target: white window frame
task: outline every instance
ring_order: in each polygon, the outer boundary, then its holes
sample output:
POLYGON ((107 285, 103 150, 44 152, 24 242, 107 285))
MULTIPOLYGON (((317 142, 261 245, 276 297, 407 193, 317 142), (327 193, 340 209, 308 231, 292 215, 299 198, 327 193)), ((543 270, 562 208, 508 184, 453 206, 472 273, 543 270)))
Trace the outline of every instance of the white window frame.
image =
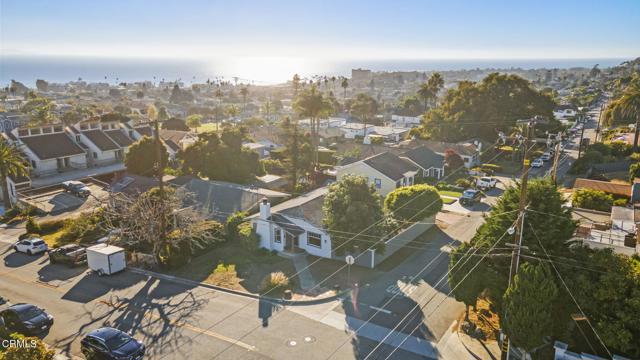
POLYGON ((281 243, 282 241, 282 236, 283 230, 277 227, 274 230, 274 242, 277 243, 281 243))
POLYGON ((321 248, 322 246, 322 235, 318 233, 311 232, 307 232, 307 243, 310 247, 311 246, 318 248, 321 248), (313 234, 313 237, 318 239, 319 243, 319 245, 316 245, 311 243, 311 238, 313 234))

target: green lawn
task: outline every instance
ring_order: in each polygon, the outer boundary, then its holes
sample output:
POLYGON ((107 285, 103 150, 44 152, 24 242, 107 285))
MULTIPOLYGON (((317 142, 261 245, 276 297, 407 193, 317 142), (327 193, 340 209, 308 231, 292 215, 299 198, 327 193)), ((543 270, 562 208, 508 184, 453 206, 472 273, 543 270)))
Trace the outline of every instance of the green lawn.
POLYGON ((215 132, 216 130, 216 124, 214 123, 206 123, 204 124, 203 124, 196 129, 197 133, 211 132, 215 132))
POLYGON ((272 272, 281 271, 289 277, 296 273, 295 268, 290 260, 264 251, 250 252, 241 247, 238 243, 226 242, 205 253, 192 259, 190 263, 180 268, 168 272, 174 275, 200 282, 204 282, 233 289, 258 293, 260 283, 266 275, 272 272))
POLYGON ((447 196, 451 197, 458 198, 463 195, 462 194, 461 192, 454 191, 440 190, 438 191, 441 196, 447 196))
POLYGON ((453 199, 448 197, 441 197, 442 200, 444 204, 451 204, 455 202, 456 200, 457 199, 453 199))

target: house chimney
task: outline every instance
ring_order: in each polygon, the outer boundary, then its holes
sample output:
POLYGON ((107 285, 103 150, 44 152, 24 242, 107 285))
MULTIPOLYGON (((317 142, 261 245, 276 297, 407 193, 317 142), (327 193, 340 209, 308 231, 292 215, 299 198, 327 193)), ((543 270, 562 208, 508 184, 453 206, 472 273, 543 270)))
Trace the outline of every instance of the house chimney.
POLYGON ((269 219, 271 214, 270 209, 270 204, 269 199, 265 198, 261 200, 260 207, 260 219, 264 220, 268 220, 269 219))

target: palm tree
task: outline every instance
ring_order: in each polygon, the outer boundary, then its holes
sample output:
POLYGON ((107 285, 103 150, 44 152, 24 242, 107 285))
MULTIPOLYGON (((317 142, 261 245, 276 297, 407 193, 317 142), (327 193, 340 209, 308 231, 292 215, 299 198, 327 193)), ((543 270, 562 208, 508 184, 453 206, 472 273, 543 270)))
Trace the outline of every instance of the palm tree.
POLYGON ((439 91, 443 88, 444 84, 444 80, 440 74, 436 72, 432 74, 428 81, 422 84, 417 92, 419 96, 423 99, 424 103, 424 108, 425 112, 430 105, 437 99, 437 95, 439 91))
POLYGON ((363 134, 366 139, 367 133, 367 125, 377 112, 378 108, 378 102, 369 95, 365 93, 361 93, 356 96, 354 101, 351 105, 350 111, 364 124, 363 128, 364 132, 363 134))
POLYGON ((2 187, 2 192, 5 211, 11 209, 13 205, 10 198, 7 180, 8 175, 16 177, 23 176, 28 174, 28 166, 21 153, 16 146, 8 144, 4 141, 0 141, 0 184, 2 187))
POLYGON ((246 105, 247 97, 249 93, 249 91, 247 87, 242 87, 240 91, 241 96, 242 94, 243 100, 243 111, 247 110, 246 109, 246 105))
POLYGON ((349 85, 348 79, 345 77, 344 76, 341 83, 341 87, 342 87, 344 91, 343 95, 343 99, 346 99, 347 88, 349 85))
POLYGON ((634 151, 638 151, 638 143, 640 132, 639 133, 640 117, 640 77, 627 86, 623 92, 620 98, 616 101, 616 105, 621 115, 631 119, 635 118, 635 130, 633 147, 634 151))
POLYGON ((221 89, 219 88, 218 88, 215 93, 215 97, 217 98, 219 103, 221 103, 222 100, 221 100, 224 94, 223 93, 221 89))
POLYGON ((311 139, 314 155, 314 167, 317 172, 318 168, 318 146, 319 120, 328 116, 332 109, 332 105, 324 96, 321 92, 319 92, 316 85, 312 85, 310 89, 303 91, 301 95, 297 97, 293 105, 294 108, 300 117, 307 117, 310 119, 311 131, 311 139))
POLYGON ((297 96, 298 90, 300 86, 300 77, 298 74, 294 74, 292 81, 292 85, 294 90, 294 97, 297 96))
POLYGON ((239 115, 240 113, 240 111, 238 107, 234 105, 230 105, 225 108, 225 114, 233 120, 235 125, 235 117, 239 115))

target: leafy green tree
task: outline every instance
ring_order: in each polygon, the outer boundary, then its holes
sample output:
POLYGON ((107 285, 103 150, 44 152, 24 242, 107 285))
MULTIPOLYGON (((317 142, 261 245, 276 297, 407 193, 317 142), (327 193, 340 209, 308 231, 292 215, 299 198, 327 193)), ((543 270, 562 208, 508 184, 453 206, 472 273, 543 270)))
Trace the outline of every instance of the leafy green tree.
MULTIPOLYGON (((496 128, 506 132, 515 125, 517 120, 530 118, 536 115, 544 116, 553 120, 554 101, 549 95, 534 89, 528 81, 516 75, 511 75, 492 73, 484 78, 480 83, 465 81, 460 82, 457 88, 448 91, 438 106, 428 111, 421 128, 425 136, 437 140, 457 141, 474 137, 479 137, 492 141, 496 138, 496 128)), ((550 120, 552 126, 557 126, 557 122, 550 120)))
POLYGON ((298 127, 297 123, 293 122, 287 117, 282 124, 285 146, 285 166, 291 185, 291 189, 295 189, 298 184, 298 179, 302 176, 307 174, 313 170, 313 150, 310 141, 310 137, 302 134, 298 127))
POLYGON ((41 79, 37 79, 36 82, 36 89, 37 87, 38 91, 45 92, 48 90, 48 85, 49 85, 47 81, 41 79))
POLYGON ((388 213, 398 220, 409 221, 407 222, 418 221, 436 214, 442 209, 442 201, 436 188, 426 184, 420 184, 416 185, 408 186, 398 188, 388 194, 384 201, 384 206, 388 213))
POLYGON ((15 146, 9 144, 3 140, 0 140, 0 184, 2 187, 3 202, 5 211, 11 209, 13 205, 10 199, 7 177, 18 177, 27 175, 30 167, 23 157, 19 149, 15 146))
MULTIPOLYGON (((614 253, 611 249, 594 250, 584 247, 575 247, 571 249, 572 263, 563 262, 556 263, 559 271, 584 312, 609 350, 616 354, 623 354, 630 358, 640 358, 640 344, 637 340, 640 336, 640 323, 637 316, 640 311, 640 259, 614 253), (583 267, 587 264, 592 271, 577 270, 572 264, 576 263, 583 267)), ((607 352, 599 345, 597 340, 592 337, 596 355, 608 356, 607 352)), ((581 321, 584 332, 592 333, 588 326, 581 321)), ((573 304, 566 291, 563 301, 573 304)), ((576 338, 583 338, 579 329, 574 329, 576 338)), ((586 352, 593 353, 592 349, 585 345, 581 350, 586 352)), ((566 310, 573 313, 578 312, 574 305, 566 310)))
POLYGON ((188 131, 190 130, 184 120, 176 117, 173 117, 163 122, 161 128, 167 130, 188 131))
POLYGON ((30 95, 26 103, 21 107, 21 111, 26 114, 30 115, 30 121, 32 124, 39 125, 50 123, 54 120, 53 110, 55 109, 55 104, 48 99, 47 98, 30 95))
POLYGON ((552 334, 551 330, 554 322, 552 308, 558 294, 558 289, 555 283, 553 275, 546 264, 537 264, 523 263, 514 279, 513 283, 506 292, 504 296, 505 313, 501 318, 501 326, 515 346, 530 352, 537 347, 544 344, 544 337, 552 334))
MULTIPOLYGON (((125 156, 125 164, 128 171, 134 174, 145 176, 154 176, 156 169, 156 143, 153 138, 145 136, 130 146, 128 151, 125 156)), ((162 165, 163 169, 168 164, 168 154, 163 145, 162 146, 162 165)))
POLYGON ((23 341, 29 346, 9 346, 4 352, 0 352, 0 359, 5 360, 53 360, 55 353, 55 351, 51 349, 47 349, 46 345, 42 341, 42 340, 36 337, 26 337, 19 334, 15 333, 10 335, 11 340, 16 340, 23 341))
POLYGON ((228 240, 235 241, 239 239, 239 226, 244 222, 247 215, 245 212, 239 211, 234 213, 228 217, 225 226, 226 233, 228 240))
POLYGON ((182 170, 184 174, 190 174, 205 177, 211 180, 217 180, 243 183, 254 180, 255 176, 263 173, 257 152, 244 148, 241 143, 246 136, 246 130, 244 127, 224 128, 220 134, 214 133, 201 133, 197 142, 177 154, 182 163, 182 170))
POLYGON ((156 115, 157 120, 162 121, 169 119, 169 115, 166 108, 167 107, 161 106, 157 112, 157 117, 156 115))
POLYGON ((197 133, 197 128, 201 126, 201 122, 203 118, 203 116, 199 114, 194 114, 190 115, 186 118, 185 123, 190 129, 195 129, 197 133))
POLYGON ((602 191, 589 189, 578 189, 573 192, 572 201, 573 207, 603 211, 610 211, 614 201, 613 196, 602 191))
MULTIPOLYGON (((530 231, 523 231, 523 245, 528 246, 530 250, 539 253, 544 253, 538 242, 538 238, 548 252, 553 255, 565 255, 570 244, 576 225, 571 216, 571 210, 564 207, 565 200, 558 190, 555 184, 548 178, 529 180, 526 201, 528 208, 525 218, 525 229, 537 229, 537 233, 530 231)), ((497 247, 504 247, 506 242, 513 242, 513 237, 503 236, 516 221, 518 215, 520 192, 520 183, 506 189, 493 207, 486 220, 478 229, 471 241, 472 246, 488 248, 499 240, 497 247)), ((488 286, 496 301, 500 301, 508 280, 508 272, 503 270, 509 268, 510 259, 502 257, 492 257, 488 262, 488 267, 497 278, 490 280, 488 286)))
POLYGON ((361 251, 371 247, 382 250, 384 246, 382 242, 372 244, 372 239, 376 240, 376 236, 381 234, 381 226, 376 225, 384 218, 382 199, 373 186, 369 185, 366 178, 360 176, 348 175, 331 185, 325 197, 323 206, 324 218, 324 224, 332 235, 333 250, 340 254, 353 249, 357 246, 361 251))
POLYGON ((629 182, 633 183, 634 179, 638 177, 640 177, 640 162, 632 163, 629 169, 629 182))
MULTIPOLYGON (((469 306, 475 307, 478 297, 485 288, 485 279, 484 274, 486 270, 483 263, 477 266, 480 257, 473 256, 473 247, 468 243, 464 243, 450 253, 450 258, 448 275, 449 287, 452 289, 455 300, 465 303, 465 320, 469 321, 469 306)), ((480 253, 484 254, 486 250, 480 250, 480 253)))
POLYGON ((417 116, 423 113, 422 105, 419 99, 415 96, 408 96, 410 97, 405 97, 401 100, 397 106, 397 111, 399 115, 406 116, 417 116))

